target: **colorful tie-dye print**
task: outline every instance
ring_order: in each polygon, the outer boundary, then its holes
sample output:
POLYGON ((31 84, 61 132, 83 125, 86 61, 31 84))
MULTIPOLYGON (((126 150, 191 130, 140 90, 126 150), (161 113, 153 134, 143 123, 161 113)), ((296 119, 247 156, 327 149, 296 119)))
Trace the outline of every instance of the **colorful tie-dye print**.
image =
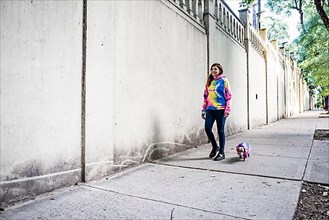
POLYGON ((226 78, 222 75, 221 75, 212 81, 210 86, 209 87, 206 85, 204 93, 203 111, 204 110, 222 110, 224 109, 226 113, 230 113, 231 98, 232 96, 228 79, 226 78))

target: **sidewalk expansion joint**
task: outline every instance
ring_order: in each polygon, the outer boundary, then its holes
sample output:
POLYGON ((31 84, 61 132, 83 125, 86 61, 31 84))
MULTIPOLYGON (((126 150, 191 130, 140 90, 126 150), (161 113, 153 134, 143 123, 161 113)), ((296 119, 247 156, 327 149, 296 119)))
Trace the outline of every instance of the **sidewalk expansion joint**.
POLYGON ((180 168, 197 170, 206 171, 210 171, 215 172, 232 174, 239 175, 249 176, 258 177, 269 178, 279 180, 285 180, 297 182, 302 181, 302 179, 292 178, 288 178, 272 176, 257 174, 253 174, 237 172, 221 170, 209 169, 208 168, 192 167, 179 165, 175 165, 162 163, 152 161, 148 162, 154 164, 158 165, 174 167, 180 168))
MULTIPOLYGON (((84 183, 78 184, 81 186, 87 187, 95 189, 112 193, 119 195, 135 198, 149 201, 166 204, 169 205, 176 206, 189 209, 193 209, 193 210, 205 212, 219 215, 236 218, 240 219, 251 220, 251 219, 243 217, 226 214, 224 213, 211 211, 198 208, 184 205, 180 204, 173 203, 159 200, 145 197, 135 195, 131 195, 126 193, 119 192, 109 189, 96 186, 94 186, 84 183)), ((173 213, 173 210, 172 211, 173 213)))
POLYGON ((252 156, 257 156, 266 157, 275 158, 279 158, 294 159, 301 159, 305 160, 307 158, 303 157, 293 156, 277 155, 273 155, 263 154, 253 153, 252 156))
MULTIPOLYGON (((307 168, 308 162, 309 164, 310 157, 312 150, 314 142, 314 138, 313 138, 311 147, 310 147, 308 155, 305 166, 304 167, 303 175, 302 176, 302 180, 304 180, 307 168)), ((315 130, 316 130, 314 127, 314 132, 313 136, 315 134, 315 130)))

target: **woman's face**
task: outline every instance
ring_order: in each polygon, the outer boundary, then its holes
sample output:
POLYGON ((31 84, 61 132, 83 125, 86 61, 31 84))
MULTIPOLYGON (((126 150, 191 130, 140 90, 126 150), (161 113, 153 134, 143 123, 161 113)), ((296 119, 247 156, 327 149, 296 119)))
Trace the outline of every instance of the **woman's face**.
POLYGON ((213 66, 211 69, 211 73, 214 78, 216 78, 219 74, 220 76, 221 71, 217 66, 213 66))

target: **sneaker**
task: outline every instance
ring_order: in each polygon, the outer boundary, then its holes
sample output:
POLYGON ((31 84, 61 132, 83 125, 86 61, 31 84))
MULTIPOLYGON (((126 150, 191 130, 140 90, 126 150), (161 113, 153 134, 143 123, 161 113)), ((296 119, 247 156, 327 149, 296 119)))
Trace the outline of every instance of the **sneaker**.
POLYGON ((209 158, 211 158, 215 157, 218 151, 219 151, 219 147, 215 148, 213 148, 209 155, 209 158))
POLYGON ((215 156, 214 161, 220 161, 224 159, 225 159, 225 154, 222 154, 218 153, 216 157, 215 156))

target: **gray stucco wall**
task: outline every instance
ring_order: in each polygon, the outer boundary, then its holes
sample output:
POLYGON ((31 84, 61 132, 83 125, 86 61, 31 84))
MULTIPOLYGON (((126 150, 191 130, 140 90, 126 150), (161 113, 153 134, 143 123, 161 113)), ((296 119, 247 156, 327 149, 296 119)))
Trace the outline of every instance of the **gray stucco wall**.
MULTIPOLYGON (((218 61, 224 66, 224 73, 230 82, 233 93, 232 110, 226 126, 228 135, 247 130, 249 121, 252 128, 266 124, 266 102, 271 107, 268 115, 270 122, 294 113, 300 109, 299 102, 308 100, 306 93, 296 92, 308 88, 293 83, 298 72, 285 55, 271 63, 279 72, 268 72, 269 76, 266 82, 266 69, 264 57, 250 45, 250 39, 244 41, 244 27, 221 0, 215 8, 215 1, 205 0, 199 4, 194 14, 182 8, 178 1, 97 1, 87 1, 86 99, 85 150, 86 180, 92 180, 108 174, 114 170, 161 156, 168 153, 192 147, 206 142, 203 126, 204 121, 200 117, 204 89, 209 65, 218 61), (277 103, 270 101, 276 97, 280 105, 276 110, 272 109, 277 103), (247 73, 249 73, 249 87, 247 87, 247 73), (205 8, 210 12, 203 15, 205 8), (277 82, 272 83, 277 74, 277 82), (266 85, 269 89, 266 97, 266 85)), ((1 54, 0 58, 1 78, 1 157, 0 198, 2 203, 16 200, 81 181, 82 146, 81 141, 82 90, 83 0, 66 1, 1 1, 1 54)))
POLYGON ((28 194, 33 191, 40 192, 48 191, 56 186, 73 184, 79 180, 80 157, 81 79, 81 1, 1 1, 1 39, 0 43, 1 53, 0 59, 1 65, 1 156, 0 195, 3 200, 28 194), (42 183, 38 186, 38 180, 32 178, 44 176, 42 183), (59 178, 53 178, 55 176, 63 176, 59 178), (52 178, 52 183, 47 181, 52 178))

